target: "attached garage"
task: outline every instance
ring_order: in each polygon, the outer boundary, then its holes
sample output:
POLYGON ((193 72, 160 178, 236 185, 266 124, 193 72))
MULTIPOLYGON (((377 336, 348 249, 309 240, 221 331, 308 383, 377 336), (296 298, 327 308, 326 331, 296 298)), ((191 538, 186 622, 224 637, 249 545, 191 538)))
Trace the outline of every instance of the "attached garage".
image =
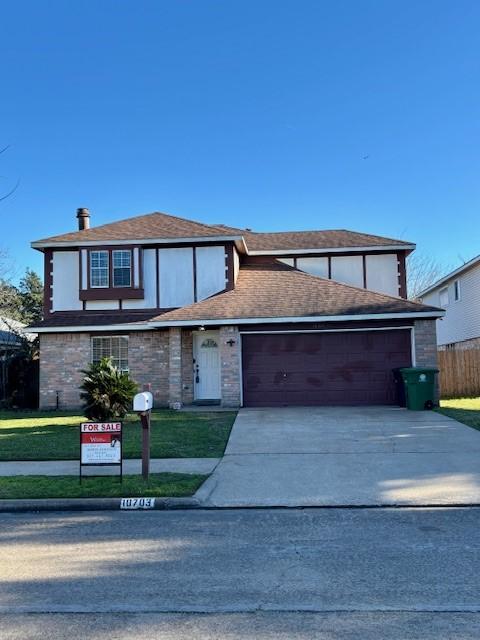
POLYGON ((359 405, 371 405, 396 404, 396 394, 392 370, 397 367, 411 366, 411 329, 387 329, 381 330, 342 331, 335 332, 249 333, 242 334, 243 405, 247 407, 278 406, 359 405))

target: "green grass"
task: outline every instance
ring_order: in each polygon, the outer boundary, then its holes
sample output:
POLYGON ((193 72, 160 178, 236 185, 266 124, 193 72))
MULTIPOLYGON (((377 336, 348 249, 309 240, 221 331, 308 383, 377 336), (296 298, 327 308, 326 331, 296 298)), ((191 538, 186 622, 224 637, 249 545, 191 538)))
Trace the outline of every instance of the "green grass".
POLYGON ((467 425, 475 429, 480 430, 480 397, 475 398, 466 398, 443 400, 440 401, 440 408, 436 410, 443 414, 467 425))
MULTIPOLYGON (((87 419, 73 412, 24 412, 0 411, 0 460, 44 460, 79 459, 79 424, 87 419)), ((222 456, 237 412, 188 412, 165 410, 152 411, 151 434, 151 458, 192 457, 218 457, 222 456)), ((123 421, 123 458, 141 458, 141 427, 137 414, 129 414, 123 421)))
POLYGON ((108 497, 180 497, 191 496, 208 476, 202 475, 166 473, 150 474, 150 481, 146 484, 142 477, 137 475, 124 476, 121 484, 118 477, 84 478, 80 485, 78 476, 30 476, 0 477, 0 499, 69 498, 108 497))

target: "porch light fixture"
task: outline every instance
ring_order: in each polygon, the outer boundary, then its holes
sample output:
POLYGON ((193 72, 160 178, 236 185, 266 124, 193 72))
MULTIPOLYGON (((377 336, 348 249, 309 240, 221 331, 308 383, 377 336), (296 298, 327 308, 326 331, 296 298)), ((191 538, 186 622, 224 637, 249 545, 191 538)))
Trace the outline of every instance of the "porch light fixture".
POLYGON ((204 327, 203 325, 199 327, 199 331, 205 331, 205 325, 204 327))
POLYGON ((235 345, 235 341, 234 339, 230 339, 226 341, 226 345, 227 344, 231 347, 233 347, 235 345))

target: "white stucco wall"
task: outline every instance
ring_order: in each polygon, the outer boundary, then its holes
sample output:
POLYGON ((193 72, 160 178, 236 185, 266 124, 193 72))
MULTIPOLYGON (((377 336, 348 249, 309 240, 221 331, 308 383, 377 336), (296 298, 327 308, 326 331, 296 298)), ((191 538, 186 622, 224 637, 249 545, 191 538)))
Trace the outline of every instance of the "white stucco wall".
POLYGON ((373 254, 366 256, 366 277, 367 289, 377 292, 393 296, 399 296, 398 261, 397 254, 373 254))
POLYGON ((79 298, 79 256, 78 251, 54 251, 52 256, 53 262, 52 266, 53 280, 53 286, 52 295, 53 299, 52 306, 52 311, 82 310, 83 305, 79 298))
POLYGON ((147 249, 143 251, 143 276, 144 298, 140 299, 124 300, 121 306, 125 309, 132 309, 155 308, 157 305, 156 299, 157 287, 156 260, 156 249, 147 249))
POLYGON ((363 289, 363 260, 362 256, 336 256, 331 258, 331 278, 339 282, 352 285, 363 289))
POLYGON ((196 278, 197 300, 202 300, 225 289, 226 283, 226 259, 224 246, 211 246, 207 247, 196 247, 196 278))
POLYGON ((160 307, 164 308, 185 306, 194 302, 193 263, 193 248, 169 248, 159 250, 159 278, 160 300, 160 307))

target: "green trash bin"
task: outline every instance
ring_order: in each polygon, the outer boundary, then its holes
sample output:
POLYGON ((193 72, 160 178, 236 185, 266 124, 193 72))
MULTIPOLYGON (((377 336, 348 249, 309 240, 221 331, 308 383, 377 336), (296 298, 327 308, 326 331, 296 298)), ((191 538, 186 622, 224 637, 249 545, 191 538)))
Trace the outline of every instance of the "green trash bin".
POLYGON ((435 393, 435 375, 440 371, 436 368, 430 367, 409 367, 399 369, 403 380, 405 388, 406 405, 409 410, 419 410, 432 409, 434 405, 435 393))

